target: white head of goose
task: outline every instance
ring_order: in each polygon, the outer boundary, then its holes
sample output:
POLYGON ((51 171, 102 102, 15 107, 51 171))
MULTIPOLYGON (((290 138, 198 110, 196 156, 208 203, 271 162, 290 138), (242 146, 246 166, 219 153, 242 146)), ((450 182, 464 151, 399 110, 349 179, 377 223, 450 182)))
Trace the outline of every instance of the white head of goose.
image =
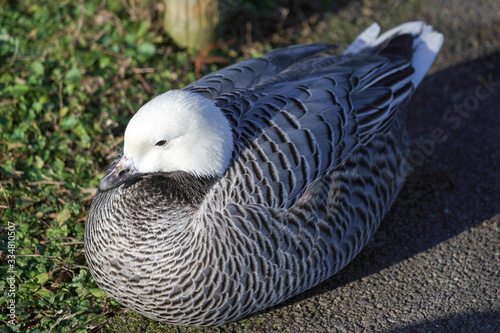
POLYGON ((123 149, 102 180, 89 212, 85 233, 85 253, 91 274, 100 288, 119 303, 155 320, 185 326, 213 326, 230 322, 277 304, 314 286, 335 274, 354 258, 370 239, 402 187, 405 177, 405 162, 408 152, 402 109, 432 64, 443 42, 443 36, 421 22, 409 22, 378 36, 379 26, 374 24, 364 32, 340 55, 331 54, 332 46, 327 44, 298 45, 270 52, 261 58, 244 61, 206 76, 181 90, 167 92, 143 106, 131 120, 126 130, 123 149))
POLYGON ((180 90, 173 90, 158 96, 143 106, 133 117, 126 128, 124 139, 123 156, 117 161, 115 166, 100 183, 99 188, 104 191, 120 185, 134 178, 153 173, 167 173, 182 171, 197 177, 221 177, 230 162, 233 149, 233 139, 231 129, 227 119, 212 101, 192 92, 180 90))

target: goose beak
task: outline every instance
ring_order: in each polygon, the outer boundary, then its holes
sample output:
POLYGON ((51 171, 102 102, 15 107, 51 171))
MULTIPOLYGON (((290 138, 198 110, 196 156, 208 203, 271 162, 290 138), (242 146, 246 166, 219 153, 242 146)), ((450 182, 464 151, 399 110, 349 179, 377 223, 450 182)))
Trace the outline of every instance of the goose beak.
POLYGON ((116 164, 112 164, 108 170, 104 178, 100 181, 99 186, 99 191, 106 191, 117 187, 129 180, 136 177, 142 175, 135 167, 133 158, 129 158, 124 155, 116 164))

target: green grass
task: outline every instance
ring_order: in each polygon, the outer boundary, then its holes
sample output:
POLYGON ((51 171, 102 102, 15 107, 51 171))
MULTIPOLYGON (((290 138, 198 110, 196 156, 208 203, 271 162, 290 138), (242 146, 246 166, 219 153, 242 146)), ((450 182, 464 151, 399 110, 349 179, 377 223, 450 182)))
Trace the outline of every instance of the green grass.
MULTIPOLYGON (((6 306, 10 300, 8 277, 15 276, 16 325, 10 326, 11 330, 31 332, 86 332, 88 327, 98 327, 123 310, 117 303, 104 297, 93 281, 87 269, 83 251, 83 234, 86 217, 95 189, 107 166, 120 148, 124 128, 134 111, 153 96, 167 90, 181 87, 195 79, 194 68, 195 55, 178 50, 162 31, 159 16, 149 1, 137 2, 132 6, 123 1, 8 1, 0 2, 0 212, 1 218, 0 241, 1 260, 0 277, 0 319, 3 325, 10 320, 6 306), (15 248, 8 248, 8 223, 15 224, 15 248), (15 264, 10 272, 8 264, 9 255, 15 255, 15 264)), ((217 69, 214 64, 205 71, 217 69)))

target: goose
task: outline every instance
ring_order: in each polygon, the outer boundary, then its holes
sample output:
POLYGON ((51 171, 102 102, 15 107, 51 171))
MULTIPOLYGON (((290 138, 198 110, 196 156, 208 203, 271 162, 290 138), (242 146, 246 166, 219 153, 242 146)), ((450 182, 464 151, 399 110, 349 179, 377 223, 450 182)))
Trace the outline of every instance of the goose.
POLYGON ((379 35, 380 26, 372 24, 341 54, 334 54, 332 45, 324 43, 291 46, 272 51, 260 58, 243 61, 210 74, 180 90, 172 90, 159 95, 140 108, 126 127, 122 149, 101 180, 90 208, 85 229, 85 254, 92 277, 106 295, 142 315, 157 321, 182 326, 216 326, 235 321, 284 301, 326 280, 347 265, 369 241, 403 185, 407 171, 408 141, 402 109, 434 61, 443 42, 443 35, 422 22, 408 22, 379 35))

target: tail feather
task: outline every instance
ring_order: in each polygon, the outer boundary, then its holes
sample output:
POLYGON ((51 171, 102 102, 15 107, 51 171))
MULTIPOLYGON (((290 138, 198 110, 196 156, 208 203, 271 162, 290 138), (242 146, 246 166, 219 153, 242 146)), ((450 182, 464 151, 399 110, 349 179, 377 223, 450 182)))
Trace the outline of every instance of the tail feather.
POLYGON ((363 50, 373 45, 377 38, 381 30, 380 26, 376 23, 372 23, 369 27, 364 30, 349 46, 344 50, 343 55, 350 55, 358 53, 363 50))
POLYGON ((415 71, 411 80, 414 87, 418 86, 424 77, 434 61, 443 43, 443 34, 435 32, 431 26, 419 21, 415 21, 402 24, 386 32, 379 36, 380 28, 379 24, 374 23, 359 35, 352 44, 347 47, 343 54, 346 55, 353 55, 369 48, 373 48, 377 49, 390 40, 398 36, 408 34, 413 36, 413 54, 411 58, 412 66, 415 71))

